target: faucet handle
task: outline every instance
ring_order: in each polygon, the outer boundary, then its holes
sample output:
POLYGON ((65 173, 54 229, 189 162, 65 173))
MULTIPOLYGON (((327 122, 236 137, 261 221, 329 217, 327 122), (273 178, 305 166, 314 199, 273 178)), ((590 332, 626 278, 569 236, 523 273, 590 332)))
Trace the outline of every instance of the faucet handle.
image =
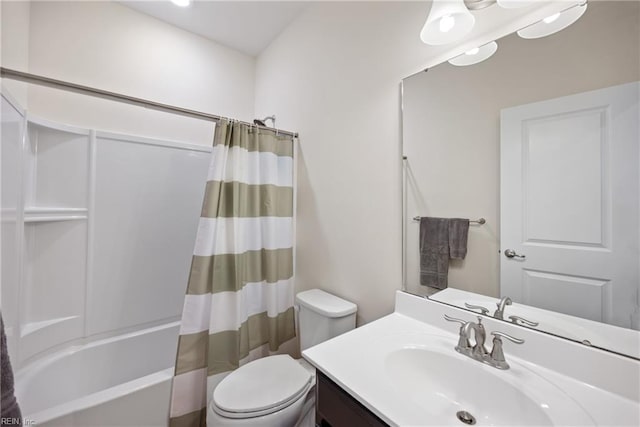
POLYGON ((519 316, 511 315, 513 316, 509 316, 509 318, 512 322, 512 323, 520 325, 521 324, 525 326, 534 327, 538 326, 540 324, 537 322, 533 322, 519 316))
POLYGON ((469 304, 465 302, 465 307, 472 310, 480 310, 480 311, 482 315, 488 315, 489 311, 488 309, 482 306, 469 304))
POLYGON ((526 341, 525 340, 513 337, 513 336, 498 331, 494 331, 490 333, 495 337, 494 340, 498 340, 501 341, 500 339, 501 337, 505 338, 514 343, 518 344, 522 344, 526 341))
POLYGON ((451 322, 456 322, 461 324, 462 325, 463 325, 469 322, 466 321, 458 318, 452 317, 446 314, 444 314, 444 319, 451 322))
POLYGON ((465 330, 465 326, 470 322, 457 318, 449 316, 445 313, 444 317, 447 321, 460 323, 459 335, 459 339, 457 344, 455 347, 456 351, 466 355, 471 351, 471 346, 468 335, 465 330))
POLYGON ((524 343, 524 340, 516 338, 504 333, 496 331, 490 332, 494 336, 493 343, 493 347, 489 356, 489 357, 484 359, 485 362, 499 369, 506 370, 511 366, 506 362, 502 346, 503 344, 501 338, 501 336, 517 344, 521 344, 524 343))

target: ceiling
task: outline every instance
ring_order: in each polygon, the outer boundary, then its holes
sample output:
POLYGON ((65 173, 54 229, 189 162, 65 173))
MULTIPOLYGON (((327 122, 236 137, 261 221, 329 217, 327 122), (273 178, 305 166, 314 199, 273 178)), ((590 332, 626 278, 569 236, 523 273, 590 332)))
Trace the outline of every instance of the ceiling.
POLYGON ((119 1, 123 5, 173 25, 249 55, 255 56, 262 52, 283 30, 296 17, 307 7, 308 3, 295 1, 213 1, 193 0, 189 7, 180 7, 176 6, 168 0, 147 0, 145 1, 119 1))

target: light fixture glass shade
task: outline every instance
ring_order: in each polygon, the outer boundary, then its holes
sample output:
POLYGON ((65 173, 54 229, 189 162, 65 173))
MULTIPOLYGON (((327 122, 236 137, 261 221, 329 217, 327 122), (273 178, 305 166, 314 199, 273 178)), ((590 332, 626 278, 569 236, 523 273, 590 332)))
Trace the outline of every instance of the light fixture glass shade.
POLYGON ((457 66, 466 66, 476 64, 485 60, 492 56, 497 50, 498 45, 495 40, 480 47, 475 48, 468 51, 448 61, 451 64, 457 66))
POLYGON ((470 32, 475 23, 475 18, 469 11, 462 0, 434 0, 429 14, 420 34, 420 38, 425 44, 434 45, 440 45, 450 43, 460 39, 470 32))
POLYGON ((498 5, 503 8, 508 9, 514 9, 529 6, 536 2, 533 0, 497 0, 498 5))
POLYGON ((171 0, 172 3, 176 5, 181 7, 185 7, 189 6, 191 1, 189 0, 171 0))
POLYGON ((517 32, 520 37, 527 39, 533 39, 547 36, 562 30, 566 28, 575 22, 583 15, 587 8, 587 3, 585 3, 576 5, 568 9, 556 14, 550 16, 517 32))

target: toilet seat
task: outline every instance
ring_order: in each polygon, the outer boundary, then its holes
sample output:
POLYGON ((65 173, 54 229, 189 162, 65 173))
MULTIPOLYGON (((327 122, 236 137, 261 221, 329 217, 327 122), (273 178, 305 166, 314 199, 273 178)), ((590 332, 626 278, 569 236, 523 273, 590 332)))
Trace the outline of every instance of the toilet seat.
POLYGON ((229 418, 251 418, 270 414, 285 408, 305 395, 313 385, 313 376, 289 355, 275 355, 256 360, 242 366, 222 380, 213 393, 212 407, 217 414, 229 418))

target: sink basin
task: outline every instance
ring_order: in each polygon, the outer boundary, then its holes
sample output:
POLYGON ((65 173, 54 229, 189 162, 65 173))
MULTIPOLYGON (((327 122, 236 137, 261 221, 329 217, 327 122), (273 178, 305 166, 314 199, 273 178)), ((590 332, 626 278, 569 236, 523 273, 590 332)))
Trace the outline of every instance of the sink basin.
POLYGON ((562 391, 538 375, 510 361, 512 368, 503 372, 457 353, 451 348, 434 347, 432 343, 429 347, 417 345, 405 347, 388 352, 384 360, 384 372, 395 393, 401 394, 406 401, 419 406, 424 413, 425 424, 464 425, 458 416, 459 411, 464 411, 474 417, 477 425, 498 426, 536 425, 595 425, 584 409, 562 391))

